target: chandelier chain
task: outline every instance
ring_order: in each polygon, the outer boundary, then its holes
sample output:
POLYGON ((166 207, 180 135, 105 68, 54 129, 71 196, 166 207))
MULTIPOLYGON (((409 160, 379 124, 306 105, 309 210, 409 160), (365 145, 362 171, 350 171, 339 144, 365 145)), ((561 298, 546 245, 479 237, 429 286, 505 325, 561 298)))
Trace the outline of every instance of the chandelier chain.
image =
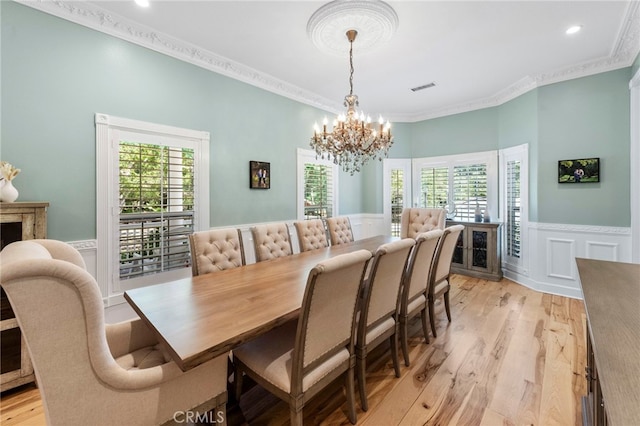
POLYGON ((350 95, 353 95, 353 77, 354 73, 353 58, 353 40, 350 40, 350 76, 349 80, 350 86, 350 95))

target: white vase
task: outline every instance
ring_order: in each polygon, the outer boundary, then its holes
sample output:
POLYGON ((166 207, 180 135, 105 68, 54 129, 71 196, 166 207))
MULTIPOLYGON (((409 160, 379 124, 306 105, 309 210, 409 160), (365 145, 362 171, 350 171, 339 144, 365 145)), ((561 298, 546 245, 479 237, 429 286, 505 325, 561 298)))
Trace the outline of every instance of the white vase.
POLYGON ((19 193, 17 189, 13 185, 11 181, 4 180, 4 185, 0 189, 0 201, 5 202, 11 203, 17 200, 19 193))

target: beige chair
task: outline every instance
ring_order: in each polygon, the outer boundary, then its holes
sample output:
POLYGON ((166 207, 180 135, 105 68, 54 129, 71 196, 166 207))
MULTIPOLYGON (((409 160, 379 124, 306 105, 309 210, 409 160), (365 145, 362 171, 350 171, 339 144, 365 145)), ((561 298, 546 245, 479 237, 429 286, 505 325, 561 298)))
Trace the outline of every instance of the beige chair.
POLYGON ((331 245, 337 245, 346 243, 354 241, 354 239, 349 218, 345 216, 340 217, 335 217, 327 218, 326 221, 331 243, 331 245))
POLYGON ((368 352, 385 341, 389 340, 393 364, 396 376, 400 378, 400 370, 398 358, 398 322, 397 317, 403 277, 411 250, 415 243, 415 239, 408 238, 382 245, 376 250, 369 274, 364 287, 363 301, 358 321, 358 328, 356 346, 356 368, 362 409, 367 412, 368 406, 366 391, 366 358, 368 352))
POLYGON ((364 276, 371 254, 367 249, 330 258, 315 266, 309 273, 299 318, 246 343, 234 350, 236 396, 239 402, 242 386, 242 374, 245 373, 264 388, 289 404, 291 425, 303 425, 303 407, 313 396, 342 375, 346 376, 345 387, 350 423, 356 424, 356 414, 354 400, 354 379, 355 355, 354 350, 356 311, 358 296, 362 288, 364 276))
POLYGON ((140 319, 105 326, 103 301, 96 281, 86 270, 82 257, 75 249, 63 242, 52 240, 29 240, 9 244, 0 255, 0 282, 8 297, 29 350, 42 400, 47 424, 60 425, 90 425, 111 424, 141 425, 180 421, 197 410, 200 416, 208 415, 204 412, 215 408, 214 417, 226 421, 227 353, 184 373, 171 361, 151 330, 140 319))
POLYGON ((255 249, 256 261, 258 262, 277 258, 293 254, 289 230, 286 223, 276 223, 274 224, 259 225, 251 228, 252 235, 255 249))
POLYGON ((428 288, 428 300, 430 323, 433 336, 437 337, 435 326, 434 307, 436 298, 443 296, 447 318, 451 323, 451 316, 449 298, 450 285, 449 283, 452 258, 457 241, 460 234, 464 229, 464 225, 456 225, 445 228, 439 243, 434 259, 434 264, 428 288))
POLYGON ((400 323, 400 341, 406 367, 410 365, 408 346, 408 324, 409 320, 419 314, 421 315, 423 333, 426 343, 429 343, 429 332, 427 324, 427 284, 428 284, 438 243, 444 231, 438 229, 419 234, 416 239, 416 243, 412 250, 404 279, 403 291, 401 303, 399 319, 400 323))
POLYGON ((416 238, 418 234, 436 229, 444 229, 446 221, 446 211, 443 209, 421 208, 406 208, 402 210, 401 221, 400 238, 416 238))
POLYGON ((329 245, 324 224, 321 218, 295 222, 294 224, 299 242, 300 251, 302 252, 327 247, 329 245))
POLYGON ((204 274, 237 267, 245 265, 245 259, 241 233, 240 229, 229 228, 196 232, 189 235, 189 239, 192 263, 192 272, 193 276, 204 274))

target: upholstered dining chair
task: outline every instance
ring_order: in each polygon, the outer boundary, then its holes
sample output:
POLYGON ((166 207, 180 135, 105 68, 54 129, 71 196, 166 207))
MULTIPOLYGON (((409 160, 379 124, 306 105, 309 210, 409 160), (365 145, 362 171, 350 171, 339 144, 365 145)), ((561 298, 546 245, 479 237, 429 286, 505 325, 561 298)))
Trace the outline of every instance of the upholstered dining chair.
POLYGON ((401 219, 400 238, 416 238, 418 234, 435 229, 444 229, 446 221, 446 212, 444 209, 424 208, 405 208, 402 212, 401 219))
POLYGON ((96 281, 86 270, 82 256, 68 244, 53 240, 28 240, 8 244, 0 254, 0 282, 8 297, 29 350, 42 400, 47 423, 55 425, 142 424, 158 424, 183 420, 187 413, 205 417, 208 410, 215 409, 215 418, 226 422, 227 354, 221 355, 186 372, 182 371, 169 357, 153 332, 139 319, 105 326, 103 301, 96 281))
POLYGON ((407 238, 382 245, 376 250, 364 288, 364 293, 358 321, 358 327, 356 345, 356 367, 361 406, 364 411, 368 411, 368 406, 366 390, 366 360, 368 352, 385 341, 389 340, 393 364, 396 377, 400 377, 400 370, 398 356, 398 310, 404 273, 412 247, 416 244, 413 238, 407 238))
POLYGON ((272 224, 258 225, 251 228, 252 235, 255 249, 256 261, 258 262, 291 255, 293 253, 290 235, 288 227, 286 223, 276 223, 272 224))
POLYGON ((193 276, 199 275, 242 266, 246 264, 241 232, 239 229, 231 228, 195 232, 189 235, 189 239, 192 264, 192 272, 193 276))
POLYGON ((324 224, 322 219, 311 219, 309 220, 294 222, 301 252, 327 247, 329 245, 324 224))
POLYGON ((338 217, 327 218, 326 221, 331 243, 331 245, 337 245, 346 243, 354 241, 354 238, 349 218, 345 216, 338 217))
POLYGON ((368 263, 372 255, 368 250, 360 250, 328 259, 315 266, 309 273, 299 318, 273 330, 234 349, 236 398, 240 402, 243 372, 268 391, 289 404, 291 425, 303 425, 303 407, 316 393, 344 374, 349 421, 356 424, 356 415, 354 399, 354 377, 355 357, 354 346, 357 305, 368 263))
POLYGON ((438 243, 444 231, 438 229, 419 234, 416 238, 416 243, 412 250, 404 279, 399 318, 400 324, 400 339, 405 365, 410 367, 410 362, 408 346, 408 321, 419 313, 421 315, 422 329, 426 343, 429 343, 429 332, 427 322, 427 288, 433 266, 433 262, 438 243))
POLYGON ((437 338, 437 334, 435 326, 434 309, 436 298, 443 296, 447 318, 451 323, 450 301, 449 301, 451 264, 454 251, 458 238, 464 227, 463 225, 456 225, 445 228, 434 257, 434 264, 428 288, 428 302, 430 323, 433 336, 437 338))

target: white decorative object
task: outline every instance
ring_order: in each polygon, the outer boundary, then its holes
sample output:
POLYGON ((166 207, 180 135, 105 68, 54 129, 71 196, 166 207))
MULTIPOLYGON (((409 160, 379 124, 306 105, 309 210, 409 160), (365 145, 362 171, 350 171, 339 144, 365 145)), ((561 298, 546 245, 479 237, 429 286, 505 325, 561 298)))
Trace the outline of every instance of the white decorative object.
POLYGON ((348 30, 356 29, 360 35, 358 46, 358 50, 361 54, 388 41, 395 32, 398 26, 398 16, 392 7, 380 0, 367 1, 353 0, 335 0, 319 8, 310 18, 307 25, 307 35, 321 51, 337 56, 343 56, 348 50, 344 42, 344 35, 348 30))
POLYGON ((21 170, 16 168, 8 162, 4 161, 0 161, 0 180, 1 184, 0 189, 0 202, 14 202, 18 197, 18 190, 13 186, 12 181, 20 172, 21 170))
POLYGON ((14 202, 18 197, 19 193, 17 189, 13 185, 11 180, 6 180, 2 179, 3 184, 0 190, 0 201, 10 203, 14 202))

